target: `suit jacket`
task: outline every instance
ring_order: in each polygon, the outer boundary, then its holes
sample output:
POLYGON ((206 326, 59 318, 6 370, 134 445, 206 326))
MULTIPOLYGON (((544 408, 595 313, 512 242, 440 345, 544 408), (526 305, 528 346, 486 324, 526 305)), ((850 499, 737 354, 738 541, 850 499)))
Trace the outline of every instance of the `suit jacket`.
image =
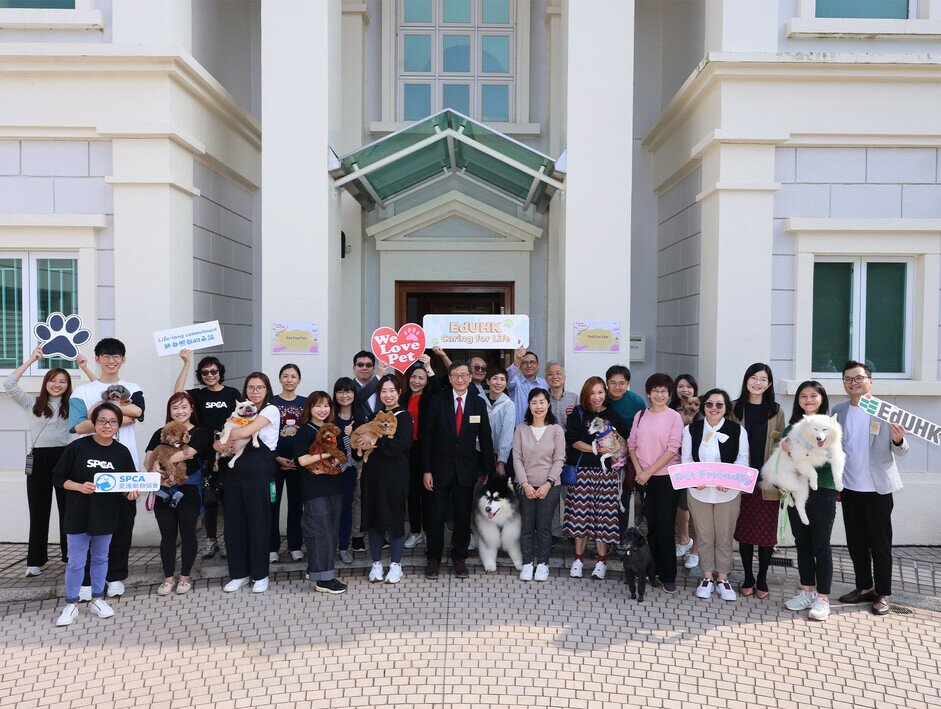
POLYGON ((370 419, 374 413, 384 408, 378 397, 378 389, 379 377, 373 376, 366 385, 361 385, 359 381, 354 377, 353 379, 356 390, 353 406, 354 417, 364 421, 370 419), (373 394, 377 394, 375 409, 369 405, 369 399, 373 394))
POLYGON ((494 454, 491 431, 486 404, 481 397, 468 394, 464 400, 462 423, 460 435, 456 434, 454 398, 452 390, 446 389, 430 397, 428 408, 422 415, 419 442, 422 448, 422 471, 432 473, 436 484, 456 482, 464 486, 473 486, 481 474, 488 474, 495 470, 494 454), (477 448, 479 442, 479 455, 477 448))
MULTIPOLYGON (((891 438, 891 430, 888 423, 880 421, 879 431, 874 434, 870 431, 870 471, 875 484, 876 491, 880 494, 888 494, 896 492, 903 487, 894 457, 907 454, 909 450, 909 443, 903 436, 902 445, 896 446, 891 438)), ((833 406, 833 412, 841 426, 845 429, 847 422, 847 413, 851 403, 847 401, 833 406)))

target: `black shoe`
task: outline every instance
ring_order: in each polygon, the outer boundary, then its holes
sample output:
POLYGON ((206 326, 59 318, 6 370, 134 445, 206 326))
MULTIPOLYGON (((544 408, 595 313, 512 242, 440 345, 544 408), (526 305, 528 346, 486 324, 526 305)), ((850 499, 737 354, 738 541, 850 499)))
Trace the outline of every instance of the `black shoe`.
POLYGON ((347 585, 341 582, 338 579, 334 578, 329 580, 316 582, 315 587, 315 591, 336 595, 344 593, 347 591, 347 585))
POLYGON ((453 561, 453 569, 454 573, 457 578, 464 579, 469 577, 469 572, 466 563, 463 559, 458 559, 453 561))
POLYGON ((433 559, 428 559, 426 564, 425 575, 426 579, 437 579, 439 575, 440 561, 433 559))
POLYGON ((878 596, 871 606, 872 613, 878 615, 885 615, 890 612, 891 604, 891 596, 878 596))
POLYGON ((365 543, 363 537, 352 537, 351 544, 351 550, 355 552, 356 551, 365 551, 365 543))
POLYGON ((874 589, 865 590, 855 589, 853 591, 842 596, 838 599, 841 603, 852 604, 856 604, 866 602, 873 602, 877 600, 877 596, 874 589))

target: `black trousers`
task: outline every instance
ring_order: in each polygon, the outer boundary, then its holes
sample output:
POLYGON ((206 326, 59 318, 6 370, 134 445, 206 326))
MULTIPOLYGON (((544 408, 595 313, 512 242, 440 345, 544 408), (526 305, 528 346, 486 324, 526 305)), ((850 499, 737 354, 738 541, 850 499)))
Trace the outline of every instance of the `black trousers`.
POLYGON ((891 516, 894 505, 892 493, 884 495, 873 492, 859 492, 844 489, 841 497, 848 550, 854 567, 856 589, 864 590, 874 588, 876 595, 892 595, 892 531, 891 516))
POLYGON ((427 527, 427 517, 431 500, 430 494, 425 488, 423 482, 423 472, 420 460, 421 455, 417 441, 409 451, 410 474, 407 504, 410 529, 411 533, 418 534, 427 527))
POLYGON ((821 488, 810 492, 806 507, 809 525, 802 523, 795 507, 787 508, 796 548, 800 583, 805 586, 814 586, 821 595, 830 595, 833 569, 830 538, 835 516, 836 494, 835 490, 821 488))
POLYGON ((648 542, 656 566, 657 574, 661 583, 672 583, 676 581, 677 567, 674 539, 675 518, 678 505, 678 492, 673 489, 669 475, 658 475, 650 478, 646 485, 645 510, 648 527, 648 542))
POLYGON ((61 558, 64 563, 67 559, 67 541, 65 532, 61 532, 65 505, 65 489, 52 486, 52 472, 65 447, 38 447, 33 449, 34 456, 33 473, 26 478, 27 499, 29 512, 29 540, 27 558, 27 566, 43 567, 48 561, 48 542, 53 490, 55 495, 59 521, 61 558))
POLYGON ((276 464, 275 478, 276 500, 271 505, 271 513, 270 552, 278 552, 281 544, 280 525, 280 513, 284 489, 287 488, 287 522, 286 529, 287 547, 289 551, 300 551, 303 540, 301 521, 304 511, 304 502, 301 496, 301 487, 300 474, 307 474, 303 469, 286 471, 276 464))
POLYGON ((184 495, 175 508, 171 508, 162 498, 157 497, 153 510, 161 536, 160 551, 164 577, 171 577, 175 574, 176 545, 178 534, 181 541, 181 576, 189 576, 196 557, 197 547, 196 525, 200 508, 199 489, 194 485, 182 485, 179 489, 184 495))
POLYGON ((268 577, 271 522, 271 487, 277 465, 274 459, 274 453, 264 445, 256 449, 249 444, 244 450, 235 467, 226 471, 224 506, 225 522, 225 534, 229 575, 233 579, 248 577, 255 581, 268 577))
POLYGON ((426 537, 427 541, 426 558, 440 560, 443 552, 444 522, 450 504, 452 508, 454 525, 452 535, 451 556, 452 560, 467 560, 470 535, 471 510, 473 502, 473 486, 461 485, 455 478, 445 482, 435 479, 433 492, 429 493, 430 502, 427 520, 426 537))
MULTIPOLYGON (((137 502, 126 499, 123 494, 119 494, 121 501, 116 525, 109 548, 108 569, 106 579, 107 583, 126 580, 129 574, 129 555, 137 509, 137 502)), ((85 573, 82 586, 91 586, 90 569, 90 550, 89 558, 86 562, 85 573)))

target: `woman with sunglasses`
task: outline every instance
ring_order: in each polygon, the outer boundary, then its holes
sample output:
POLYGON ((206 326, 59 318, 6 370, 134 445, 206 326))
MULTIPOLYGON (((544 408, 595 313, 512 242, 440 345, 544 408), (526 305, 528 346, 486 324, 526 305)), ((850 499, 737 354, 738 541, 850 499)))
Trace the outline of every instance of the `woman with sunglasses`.
MULTIPOLYGON (((193 400, 201 426, 209 432, 210 436, 221 430, 226 420, 232 412, 239 397, 239 391, 233 387, 223 385, 226 368, 216 356, 204 356, 199 362, 196 369, 196 379, 203 387, 184 390, 192 357, 192 350, 184 349, 179 353, 183 363, 181 370, 174 384, 174 393, 186 391, 193 400)), ((218 507, 221 501, 222 485, 222 477, 217 471, 206 479, 203 497, 204 513, 204 522, 207 538, 202 558, 211 558, 221 551, 222 558, 226 558, 225 546, 220 544, 217 539, 218 521, 218 507)), ((217 460, 211 467, 216 468, 225 463, 217 460)))
MULTIPOLYGON (((695 593, 698 598, 708 599, 716 588, 723 601, 734 601, 737 595, 728 580, 733 564, 733 537, 741 503, 739 491, 721 486, 700 486, 688 490, 688 502, 691 516, 698 532, 699 558, 705 576, 695 593), (713 572, 719 576, 714 581, 713 572)), ((730 397, 723 389, 712 389, 702 396, 705 418, 694 421, 684 429, 681 460, 685 464, 696 462, 712 463, 717 462, 747 466, 749 461, 748 437, 743 428, 727 418, 731 409, 730 397)))
POLYGON ((274 452, 279 438, 280 411, 272 402, 273 396, 270 381, 264 373, 255 371, 246 376, 241 400, 247 400, 254 404, 258 412, 252 421, 231 431, 226 446, 215 441, 214 448, 227 458, 233 454, 231 443, 241 440, 248 441, 232 468, 226 463, 222 473, 226 481, 226 493, 224 504, 228 553, 228 568, 231 579, 224 587, 224 591, 233 592, 252 582, 252 592, 261 593, 268 590, 270 522, 276 464, 274 452), (249 439, 256 433, 260 445, 256 448, 249 439))

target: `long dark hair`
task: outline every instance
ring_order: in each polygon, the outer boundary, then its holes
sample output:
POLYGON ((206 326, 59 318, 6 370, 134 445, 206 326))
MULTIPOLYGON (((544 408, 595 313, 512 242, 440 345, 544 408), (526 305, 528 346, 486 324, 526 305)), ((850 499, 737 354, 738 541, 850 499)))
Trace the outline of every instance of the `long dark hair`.
POLYGON ((549 405, 545 417, 545 424, 548 425, 559 423, 551 409, 551 400, 548 390, 537 387, 530 391, 527 401, 527 406, 524 418, 526 424, 532 425, 533 421, 533 414, 528 404, 537 396, 543 396, 549 405))
POLYGON ((699 397, 699 389, 697 381, 692 374, 685 373, 677 375, 674 381, 674 390, 668 405, 670 409, 678 410, 682 402, 676 390, 676 388, 681 380, 687 381, 694 391, 693 397, 699 397))
POLYGON ((744 421, 744 405, 749 402, 749 393, 747 388, 748 380, 754 375, 760 372, 766 373, 768 380, 768 386, 763 393, 760 408, 761 418, 767 420, 776 415, 780 407, 775 400, 773 375, 770 367, 766 364, 758 362, 753 364, 747 368, 743 377, 740 393, 734 405, 733 412, 735 417, 740 421, 744 421))
POLYGON ((815 380, 808 380, 801 383, 795 392, 792 413, 789 424, 793 425, 800 421, 804 416, 804 412, 799 403, 799 398, 802 391, 806 388, 813 388, 821 397, 821 406, 817 413, 824 415, 829 414, 829 403, 827 394, 825 389, 821 383, 815 380))
POLYGON ((167 402, 165 423, 169 423, 174 420, 171 416, 171 406, 179 401, 186 401, 191 407, 191 414, 188 422, 194 426, 198 426, 198 417, 195 403, 192 398, 186 391, 173 393, 169 398, 167 402))
POLYGON ((334 419, 334 402, 328 393, 322 390, 318 390, 313 392, 308 396, 300 418, 301 425, 311 422, 311 413, 314 406, 324 401, 328 403, 330 410, 328 415, 323 423, 332 423, 334 419))
POLYGON ((67 420, 69 417, 69 402, 72 391, 72 381, 70 373, 66 370, 61 368, 54 368, 47 371, 42 382, 39 393, 32 409, 33 416, 39 417, 52 418, 53 412, 49 401, 49 394, 47 390, 47 384, 51 379, 59 374, 65 375, 67 382, 67 387, 60 397, 59 416, 67 420))

